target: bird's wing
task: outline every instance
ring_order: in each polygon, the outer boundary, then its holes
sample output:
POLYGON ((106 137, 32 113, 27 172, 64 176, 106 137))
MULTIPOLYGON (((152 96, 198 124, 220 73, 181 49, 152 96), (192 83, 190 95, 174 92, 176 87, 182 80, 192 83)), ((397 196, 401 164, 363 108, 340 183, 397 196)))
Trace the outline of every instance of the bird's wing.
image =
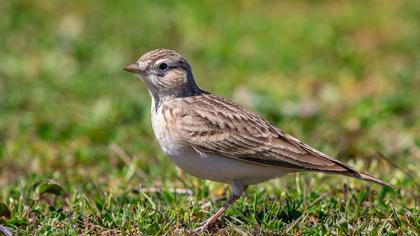
POLYGON ((276 128, 268 122, 256 115, 247 111, 238 105, 223 98, 210 94, 202 94, 202 95, 191 97, 184 99, 186 103, 178 125, 178 130, 183 140, 195 149, 201 152, 215 154, 227 157, 260 164, 271 165, 298 170, 308 170, 324 172, 341 173, 347 175, 358 173, 350 167, 314 149, 293 137, 276 128))

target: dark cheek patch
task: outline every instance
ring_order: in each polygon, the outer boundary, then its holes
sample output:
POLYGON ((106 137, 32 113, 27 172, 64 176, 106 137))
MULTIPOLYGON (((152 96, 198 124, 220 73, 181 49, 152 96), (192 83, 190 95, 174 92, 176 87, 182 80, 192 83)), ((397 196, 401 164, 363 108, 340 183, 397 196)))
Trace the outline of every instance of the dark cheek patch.
POLYGON ((185 77, 185 72, 181 69, 177 69, 177 68, 168 72, 166 76, 163 79, 168 86, 169 87, 175 87, 180 85, 184 83, 185 77))

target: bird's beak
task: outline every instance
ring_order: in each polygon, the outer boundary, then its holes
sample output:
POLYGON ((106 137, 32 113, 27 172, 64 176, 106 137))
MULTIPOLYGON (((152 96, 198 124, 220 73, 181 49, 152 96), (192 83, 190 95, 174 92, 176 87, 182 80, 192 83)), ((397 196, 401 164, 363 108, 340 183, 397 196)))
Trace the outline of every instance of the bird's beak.
POLYGON ((124 70, 128 72, 135 73, 139 73, 140 71, 140 69, 137 63, 133 63, 133 64, 128 65, 122 68, 124 70))

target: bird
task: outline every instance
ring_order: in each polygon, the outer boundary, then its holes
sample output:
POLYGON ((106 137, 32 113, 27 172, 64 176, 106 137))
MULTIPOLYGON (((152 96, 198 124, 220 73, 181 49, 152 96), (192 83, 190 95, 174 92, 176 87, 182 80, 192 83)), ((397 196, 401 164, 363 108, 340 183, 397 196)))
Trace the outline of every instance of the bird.
POLYGON ((135 63, 124 66, 123 70, 136 74, 144 83, 151 97, 151 123, 154 134, 163 152, 181 169, 191 175, 199 178, 231 185, 232 194, 222 207, 199 226, 194 232, 203 232, 219 218, 223 215, 224 211, 238 199, 249 186, 280 177, 288 173, 305 172, 317 172, 347 176, 385 186, 392 187, 391 185, 370 175, 360 172, 349 166, 315 149, 273 125, 258 115, 225 98, 200 89, 195 81, 191 66, 185 57, 170 49, 154 49, 143 54, 135 63))

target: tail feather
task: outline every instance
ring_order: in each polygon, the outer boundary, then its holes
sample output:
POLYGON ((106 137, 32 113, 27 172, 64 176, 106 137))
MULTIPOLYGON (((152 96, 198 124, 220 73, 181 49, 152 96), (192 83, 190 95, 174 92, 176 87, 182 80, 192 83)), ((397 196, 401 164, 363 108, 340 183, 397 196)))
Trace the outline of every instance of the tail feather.
POLYGON ((330 169, 319 171, 325 173, 327 172, 336 174, 340 174, 348 176, 359 179, 364 181, 371 182, 384 186, 391 187, 389 188, 394 188, 392 185, 386 182, 372 176, 368 174, 356 171, 356 170, 349 166, 339 161, 334 159, 329 159, 334 162, 336 168, 333 170, 329 165, 328 168, 330 169), (343 168, 341 170, 337 171, 337 167, 343 168))
POLYGON ((353 177, 362 180, 375 183, 380 185, 385 186, 392 188, 395 188, 392 185, 386 182, 374 177, 364 173, 355 173, 351 175, 353 177))

